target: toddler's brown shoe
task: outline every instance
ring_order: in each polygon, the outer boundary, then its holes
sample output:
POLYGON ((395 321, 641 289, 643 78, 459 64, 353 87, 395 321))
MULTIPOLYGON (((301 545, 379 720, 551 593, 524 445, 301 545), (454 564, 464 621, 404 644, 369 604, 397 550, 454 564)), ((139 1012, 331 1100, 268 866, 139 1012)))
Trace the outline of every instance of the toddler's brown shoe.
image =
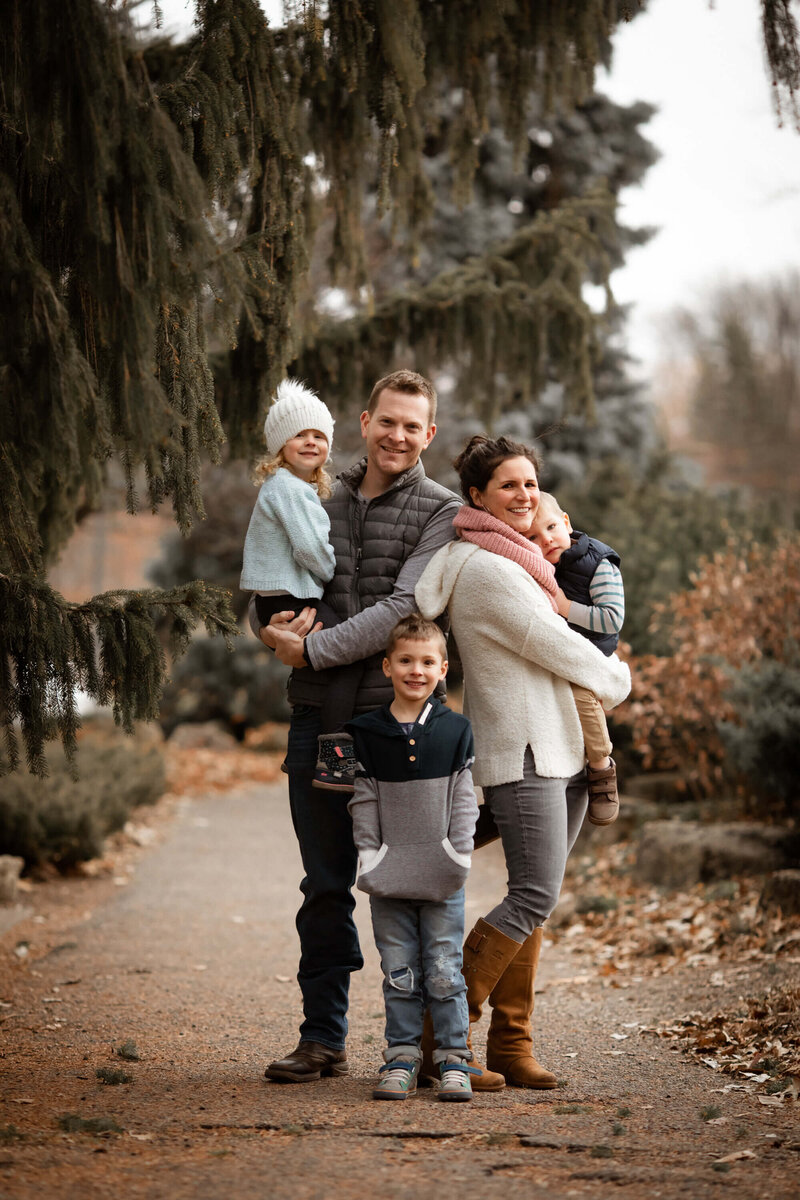
POLYGON ((587 765, 589 802, 588 811, 588 819, 593 825, 604 826, 614 823, 619 811, 619 803, 617 785, 616 766, 612 758, 608 768, 594 769, 587 765))

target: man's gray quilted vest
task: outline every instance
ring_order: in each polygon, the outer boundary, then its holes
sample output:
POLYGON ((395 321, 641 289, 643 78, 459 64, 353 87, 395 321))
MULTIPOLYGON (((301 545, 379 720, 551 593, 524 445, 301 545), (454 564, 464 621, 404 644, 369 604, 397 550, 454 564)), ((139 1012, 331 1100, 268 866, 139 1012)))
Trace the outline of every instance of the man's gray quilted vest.
MULTIPOLYGON (((453 504, 454 494, 428 478, 419 462, 408 472, 398 478, 389 490, 365 504, 358 499, 358 489, 366 468, 366 458, 338 477, 339 484, 324 505, 331 522, 330 540, 335 552, 336 564, 334 577, 325 589, 324 598, 340 616, 346 618, 372 606, 380 599, 390 595, 403 564, 416 547, 427 521, 445 505, 453 504)), ((393 698, 392 686, 380 667, 384 656, 382 651, 364 661, 364 673, 356 700, 356 711, 366 711, 386 703, 393 698)), ((290 679, 288 695, 290 704, 322 705, 322 695, 331 671, 294 670, 290 679)))

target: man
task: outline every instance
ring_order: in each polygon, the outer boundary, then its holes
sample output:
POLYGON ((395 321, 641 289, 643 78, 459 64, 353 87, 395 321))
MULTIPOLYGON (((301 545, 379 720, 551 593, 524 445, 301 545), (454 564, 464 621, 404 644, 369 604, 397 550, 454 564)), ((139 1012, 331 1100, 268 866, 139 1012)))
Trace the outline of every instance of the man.
POLYGON ((293 671, 288 689, 292 710, 287 757, 291 812, 306 875, 300 885, 304 898, 296 919, 301 947, 298 979, 303 997, 304 1020, 300 1026, 300 1043, 290 1055, 267 1066, 266 1077, 285 1082, 305 1082, 348 1073, 345 1046, 350 973, 363 965, 353 914, 357 859, 346 795, 312 788, 323 691, 332 670, 358 660, 364 660, 364 671, 356 702, 356 712, 370 711, 391 699, 392 692, 381 666, 389 633, 398 621, 415 609, 414 588, 430 557, 453 537, 452 521, 460 503, 453 493, 427 478, 419 458, 435 436, 436 391, 428 379, 404 369, 377 381, 360 421, 367 456, 339 477, 339 485, 325 505, 331 521, 331 538, 337 566, 324 598, 346 620, 327 630, 314 625, 314 610, 278 614, 259 635, 293 671))

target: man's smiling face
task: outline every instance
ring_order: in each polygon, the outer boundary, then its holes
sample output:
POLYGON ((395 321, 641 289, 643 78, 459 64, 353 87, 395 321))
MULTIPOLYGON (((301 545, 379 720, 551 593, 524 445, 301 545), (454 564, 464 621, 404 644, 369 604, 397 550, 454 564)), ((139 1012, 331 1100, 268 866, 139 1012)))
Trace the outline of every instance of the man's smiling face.
POLYGON ((413 467, 434 436, 436 428, 430 421, 430 405, 428 400, 420 394, 411 394, 387 388, 380 393, 373 412, 362 412, 361 417, 361 433, 366 442, 369 473, 387 486, 397 477, 413 467))

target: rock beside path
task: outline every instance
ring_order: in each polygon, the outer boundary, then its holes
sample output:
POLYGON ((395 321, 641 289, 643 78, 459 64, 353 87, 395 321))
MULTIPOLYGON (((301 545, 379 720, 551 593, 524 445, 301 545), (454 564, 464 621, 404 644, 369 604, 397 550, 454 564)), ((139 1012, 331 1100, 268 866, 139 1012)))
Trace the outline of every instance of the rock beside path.
POLYGON ((780 909, 784 916, 800 914, 800 869, 787 869, 774 872, 766 878, 759 902, 764 909, 780 909))
POLYGON ((0 854, 0 905, 16 904, 18 896, 18 883, 21 872, 24 866, 24 859, 15 855, 0 854))
POLYGON ((703 824, 699 822, 658 820, 646 823, 642 830, 635 865, 636 876, 640 881, 677 889, 689 888, 698 883, 731 878, 740 875, 756 875, 796 868, 800 863, 800 834, 790 829, 754 823, 703 824))

